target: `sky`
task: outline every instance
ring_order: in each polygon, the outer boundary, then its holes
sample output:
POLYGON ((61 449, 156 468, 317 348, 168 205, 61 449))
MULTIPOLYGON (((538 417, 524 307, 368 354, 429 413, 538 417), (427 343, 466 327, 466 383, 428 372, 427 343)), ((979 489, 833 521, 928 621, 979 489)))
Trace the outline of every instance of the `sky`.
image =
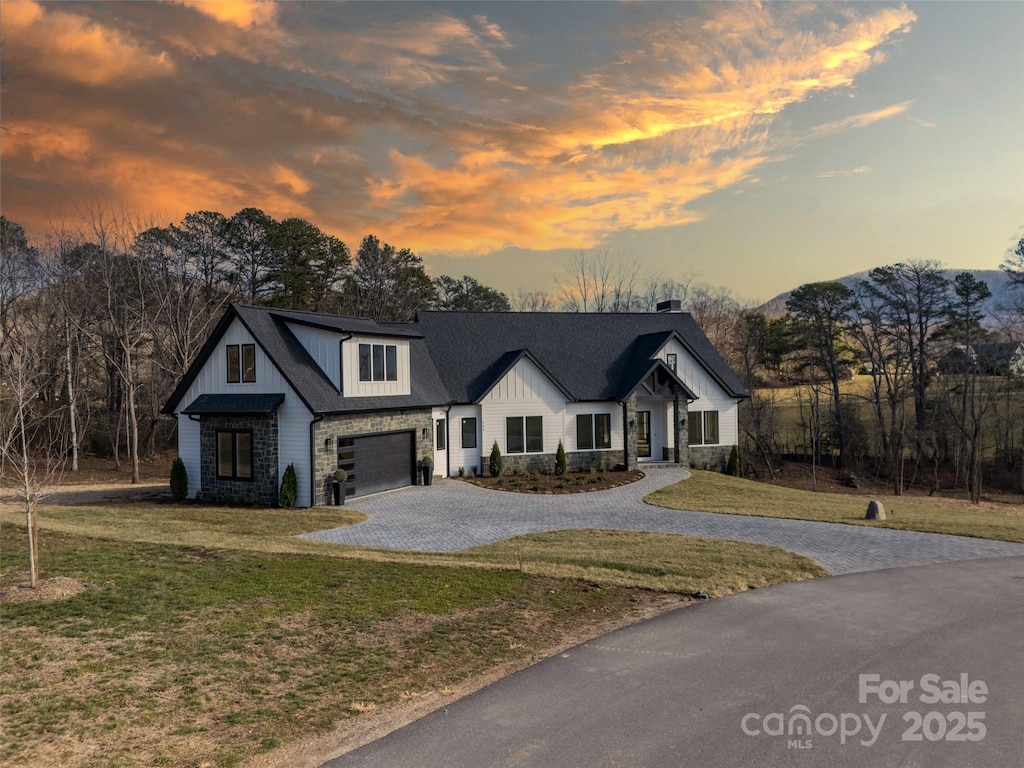
POLYGON ((355 249, 366 233, 419 254, 432 274, 470 275, 503 291, 550 290, 574 253, 605 255, 637 264, 643 274, 726 287, 744 301, 766 300, 797 285, 909 259, 936 259, 954 268, 995 269, 1024 226, 1024 2, 829 3, 563 2, 263 2, 188 0, 158 3, 3 0, 0 4, 0 208, 38 241, 57 222, 74 222, 91 204, 113 205, 167 225, 194 210, 234 211, 255 205, 276 218, 305 217, 355 249))

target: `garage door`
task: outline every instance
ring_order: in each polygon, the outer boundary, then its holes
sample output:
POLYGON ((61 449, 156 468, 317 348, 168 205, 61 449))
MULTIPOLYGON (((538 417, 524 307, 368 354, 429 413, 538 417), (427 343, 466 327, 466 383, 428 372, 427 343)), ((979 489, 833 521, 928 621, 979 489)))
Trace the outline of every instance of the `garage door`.
POLYGON ((346 489, 348 496, 361 496, 412 484, 415 476, 414 431, 338 439, 339 466, 348 472, 349 477, 346 489))

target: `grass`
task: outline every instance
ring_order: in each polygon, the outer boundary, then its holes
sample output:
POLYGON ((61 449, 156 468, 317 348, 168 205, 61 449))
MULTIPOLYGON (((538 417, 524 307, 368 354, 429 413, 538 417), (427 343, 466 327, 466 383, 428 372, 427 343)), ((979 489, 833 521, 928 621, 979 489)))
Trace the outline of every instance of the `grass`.
POLYGON ((675 509, 831 522, 975 537, 1024 543, 1024 504, 989 502, 977 506, 960 500, 916 496, 858 495, 819 493, 780 487, 705 471, 695 471, 691 478, 649 494, 644 500, 652 504, 675 509), (864 519, 868 503, 873 498, 881 501, 889 516, 886 521, 869 521, 864 519))
MULTIPOLYGON (((1 604, 5 648, 0 664, 4 734, 0 760, 5 765, 118 766, 122 765, 235 766, 256 755, 402 702, 417 701, 507 665, 520 666, 572 638, 577 641, 680 601, 662 591, 720 594, 823 573, 812 561, 774 548, 663 535, 596 530, 538 534, 450 555, 406 555, 294 540, 294 533, 357 521, 361 515, 347 510, 262 510, 135 503, 41 509, 42 576, 66 576, 89 584, 88 591, 51 604, 1 604)), ((4 513, 1 588, 25 579, 25 533, 15 514, 4 513)))

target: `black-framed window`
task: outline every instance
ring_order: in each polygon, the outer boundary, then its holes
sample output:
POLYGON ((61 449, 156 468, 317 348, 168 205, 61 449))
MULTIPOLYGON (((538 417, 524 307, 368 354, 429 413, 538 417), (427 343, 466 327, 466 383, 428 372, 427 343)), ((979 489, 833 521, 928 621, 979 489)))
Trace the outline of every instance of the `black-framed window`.
POLYGON ((706 411, 703 418, 704 434, 704 444, 712 445, 716 445, 720 443, 719 428, 719 411, 706 411))
POLYGON ((506 417, 506 447, 507 453, 538 453, 543 453, 543 421, 541 416, 529 416, 525 417, 506 417))
POLYGON ((252 430, 218 430, 216 434, 217 446, 217 475, 218 479, 241 480, 253 480, 252 430))
POLYGON ((435 426, 435 444, 437 450, 446 450, 446 419, 437 419, 435 426))
POLYGON ((577 419, 577 450, 606 449, 611 448, 611 414, 578 414, 577 419))
POLYGON ((666 353, 666 365, 673 373, 677 373, 677 353, 666 353))
POLYGON ((477 448, 477 419, 473 417, 462 418, 461 425, 461 448, 477 448))
POLYGON ((690 412, 688 419, 688 441, 690 445, 716 445, 720 443, 719 416, 719 411, 706 411, 704 412, 690 412))
POLYGON ((397 381, 397 345, 359 343, 359 380, 364 382, 397 381))
POLYGON ((688 432, 688 444, 692 446, 703 444, 703 416, 702 412, 690 412, 688 415, 688 422, 687 426, 688 432))
POLYGON ((238 383, 242 382, 249 383, 256 381, 255 344, 230 344, 226 346, 227 383, 238 383))

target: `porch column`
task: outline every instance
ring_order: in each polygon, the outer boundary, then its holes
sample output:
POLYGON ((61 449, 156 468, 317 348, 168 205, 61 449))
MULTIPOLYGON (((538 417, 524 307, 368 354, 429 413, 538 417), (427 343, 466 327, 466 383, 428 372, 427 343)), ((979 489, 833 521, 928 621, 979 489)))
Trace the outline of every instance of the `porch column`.
POLYGON ((674 463, 681 464, 681 444, 682 434, 680 408, 680 389, 674 385, 673 390, 674 397, 673 402, 673 420, 674 442, 674 463))
POLYGON ((637 396, 635 392, 627 397, 623 404, 624 452, 624 463, 628 471, 638 469, 637 426, 636 422, 637 404, 637 396))

